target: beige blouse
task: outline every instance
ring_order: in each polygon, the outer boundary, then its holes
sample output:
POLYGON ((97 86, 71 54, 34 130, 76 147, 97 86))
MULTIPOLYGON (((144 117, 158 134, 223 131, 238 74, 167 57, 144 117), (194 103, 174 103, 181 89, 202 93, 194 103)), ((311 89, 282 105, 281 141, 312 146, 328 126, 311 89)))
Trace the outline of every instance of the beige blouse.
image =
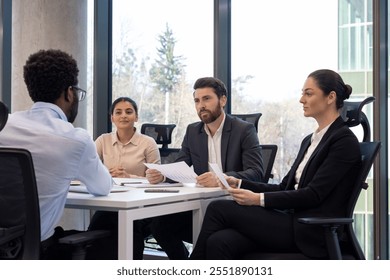
POLYGON ((146 166, 142 163, 155 163, 160 164, 161 162, 159 150, 158 146, 153 138, 135 131, 134 135, 128 143, 123 144, 118 140, 116 132, 106 133, 99 136, 95 142, 98 154, 103 163, 108 169, 119 166, 124 167, 127 173, 134 175, 145 177, 146 166))

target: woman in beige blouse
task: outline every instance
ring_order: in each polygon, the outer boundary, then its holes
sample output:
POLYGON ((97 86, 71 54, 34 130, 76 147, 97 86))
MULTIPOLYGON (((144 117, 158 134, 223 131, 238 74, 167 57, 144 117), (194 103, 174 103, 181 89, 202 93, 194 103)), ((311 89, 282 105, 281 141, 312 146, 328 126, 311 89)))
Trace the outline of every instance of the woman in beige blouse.
POLYGON ((126 97, 120 97, 113 102, 110 110, 111 120, 116 128, 116 132, 107 133, 103 134, 97 138, 95 142, 99 156, 104 164, 109 170, 113 177, 145 177, 146 166, 142 163, 161 163, 158 146, 153 138, 139 133, 134 126, 138 119, 138 107, 133 99, 126 97))
MULTIPOLYGON (((142 163, 161 163, 159 149, 154 139, 146 135, 140 134, 133 125, 138 121, 138 108, 136 102, 130 98, 126 97, 120 97, 113 102, 110 110, 111 120, 116 128, 115 132, 103 134, 97 138, 95 142, 99 156, 104 164, 109 170, 112 177, 145 177, 146 166, 142 163)), ((90 230, 103 229, 109 229, 113 231, 112 235, 108 238, 98 241, 88 250, 87 259, 117 259, 118 242, 117 238, 118 222, 117 212, 97 211, 92 218, 89 228, 90 230)), ((149 227, 150 219, 135 220, 134 227, 134 248, 133 259, 143 259, 144 238, 150 235, 150 231, 149 227)))

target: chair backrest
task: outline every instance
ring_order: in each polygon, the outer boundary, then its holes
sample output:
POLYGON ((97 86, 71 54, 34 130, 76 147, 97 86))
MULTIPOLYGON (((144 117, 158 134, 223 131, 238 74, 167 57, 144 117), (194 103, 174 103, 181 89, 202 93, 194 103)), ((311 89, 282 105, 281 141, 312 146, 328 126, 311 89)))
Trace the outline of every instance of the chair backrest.
POLYGON ((180 148, 160 148, 159 151, 160 151, 161 163, 162 164, 171 163, 175 162, 180 150, 180 148))
POLYGON ((363 142, 366 142, 370 141, 371 137, 370 125, 367 116, 362 112, 362 108, 367 104, 372 102, 376 99, 372 96, 360 101, 344 101, 344 105, 342 109, 341 114, 345 122, 349 127, 353 127, 359 125, 361 125, 363 129, 363 142))
POLYGON ((0 259, 39 259, 40 253, 40 215, 36 181, 32 158, 30 152, 24 149, 10 148, 0 148, 0 247, 0 259))
POLYGON ((3 129, 8 119, 8 116, 9 112, 8 108, 4 103, 0 101, 0 132, 3 129))
POLYGON ((243 120, 252 123, 255 127, 257 133, 258 131, 258 124, 259 120, 262 115, 262 113, 253 113, 251 114, 231 114, 231 116, 237 117, 243 120))
POLYGON ((264 182, 268 182, 270 178, 273 178, 272 170, 276 156, 277 152, 278 146, 273 144, 262 144, 264 145, 260 145, 261 149, 263 162, 264 170, 264 182))
MULTIPOLYGON (((354 213, 355 206, 360 195, 362 189, 367 189, 368 187, 366 180, 373 164, 381 146, 381 142, 359 142, 362 159, 362 164, 361 169, 355 181, 354 187, 350 195, 350 198, 347 204, 347 217, 352 218, 354 213)), ((353 256, 357 259, 364 259, 364 255, 355 234, 353 230, 352 224, 349 224, 345 231, 348 239, 351 243, 349 247, 352 249, 353 256)))
POLYGON ((177 126, 174 124, 161 124, 144 123, 141 127, 141 133, 149 136, 155 139, 156 143, 162 145, 162 148, 168 148, 168 145, 171 144, 172 140, 172 135, 173 129, 177 126))

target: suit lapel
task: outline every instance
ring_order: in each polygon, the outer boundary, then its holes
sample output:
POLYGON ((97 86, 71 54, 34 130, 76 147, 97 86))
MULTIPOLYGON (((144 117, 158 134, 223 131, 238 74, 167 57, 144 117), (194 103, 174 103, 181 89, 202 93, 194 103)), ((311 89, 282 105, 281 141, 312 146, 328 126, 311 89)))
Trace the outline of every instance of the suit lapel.
POLYGON ((197 148, 199 149, 198 154, 200 157, 200 164, 202 173, 206 172, 209 170, 208 163, 208 136, 204 129, 204 123, 199 132, 200 136, 199 138, 200 140, 199 146, 198 144, 197 148))
MULTIPOLYGON (((322 138, 320 142, 313 152, 308 161, 305 165, 309 165, 311 161, 315 158, 318 153, 322 148, 325 144, 331 135, 333 135, 333 131, 337 130, 340 127, 344 125, 344 122, 342 118, 340 117, 333 122, 322 138)), ((302 172, 301 178, 304 178, 305 178, 307 170, 307 168, 305 167, 302 172)), ((300 182, 304 181, 301 179, 300 182)), ((309 141, 309 145, 310 144, 311 141, 309 141)), ((299 162, 302 160, 303 156, 302 156, 301 160, 299 162)), ((308 145, 306 149, 308 148, 308 145)))
POLYGON ((297 169, 299 165, 303 159, 306 152, 311 143, 311 140, 312 134, 311 134, 307 136, 302 143, 301 148, 299 151, 296 159, 293 166, 292 167, 290 172, 289 177, 287 184, 287 189, 293 189, 295 184, 295 176, 297 169))
POLYGON ((227 151, 231 133, 232 123, 232 119, 227 113, 225 117, 225 122, 222 130, 221 147, 221 160, 223 171, 227 170, 226 164, 227 162, 227 157, 228 151, 227 151))
POLYGON ((316 148, 313 152, 311 156, 308 161, 308 162, 312 161, 310 160, 315 157, 319 150, 321 150, 331 135, 333 135, 333 131, 337 130, 340 127, 344 125, 344 121, 340 117, 335 120, 326 132, 322 138, 320 142, 316 148))

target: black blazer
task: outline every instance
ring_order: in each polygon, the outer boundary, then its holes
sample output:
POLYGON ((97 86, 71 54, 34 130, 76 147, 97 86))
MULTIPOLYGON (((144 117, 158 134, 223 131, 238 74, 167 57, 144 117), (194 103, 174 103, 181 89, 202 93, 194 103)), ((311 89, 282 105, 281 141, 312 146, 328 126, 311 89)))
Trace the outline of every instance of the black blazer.
POLYGON ((290 170, 279 185, 250 182, 243 180, 242 187, 257 192, 265 192, 264 197, 265 207, 293 211, 295 241, 298 248, 305 254, 311 257, 322 257, 326 256, 325 242, 321 228, 305 225, 297 222, 298 217, 311 217, 322 216, 333 217, 346 215, 346 204, 361 163, 361 156, 358 141, 355 135, 344 123, 343 119, 339 116, 325 134, 303 170, 297 190, 294 189, 296 171, 305 153, 311 142, 311 135, 307 136, 302 142, 298 155, 290 170))
MULTIPOLYGON (((221 157, 223 172, 228 175, 250 180, 258 181, 262 181, 264 176, 262 156, 258 138, 255 128, 252 124, 245 122, 238 118, 226 114, 225 122, 223 127, 221 143, 221 157)), ((208 136, 204 129, 204 122, 197 122, 188 125, 178 157, 175 162, 184 161, 190 166, 193 166, 195 174, 200 175, 209 171, 208 162, 208 136)))

